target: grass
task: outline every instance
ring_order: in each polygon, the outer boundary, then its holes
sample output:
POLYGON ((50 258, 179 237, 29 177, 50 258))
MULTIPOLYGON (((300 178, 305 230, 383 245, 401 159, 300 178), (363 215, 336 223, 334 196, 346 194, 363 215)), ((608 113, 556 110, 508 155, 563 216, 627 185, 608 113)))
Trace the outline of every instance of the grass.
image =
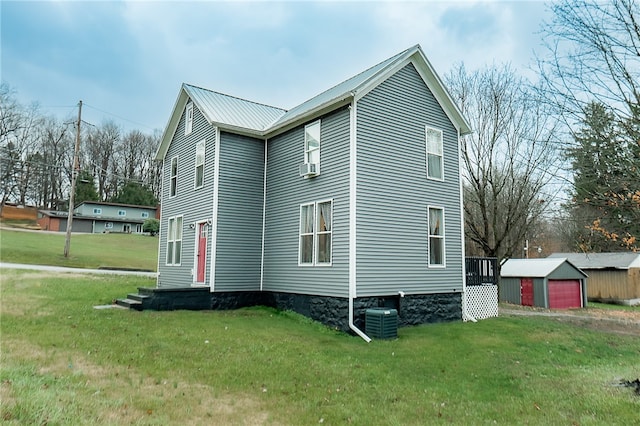
POLYGON ((85 268, 93 268, 108 267, 141 269, 153 271, 157 270, 157 257, 158 237, 130 234, 92 234, 74 233, 71 237, 70 258, 63 257, 66 233, 25 232, 3 229, 0 232, 0 260, 4 262, 61 266, 85 268))
POLYGON ((115 309, 96 310, 91 306, 109 303, 140 286, 154 285, 144 278, 60 274, 48 276, 33 272, 2 270, 1 322, 2 352, 0 376, 1 416, 7 424, 293 424, 466 424, 635 424, 640 400, 630 389, 611 386, 621 379, 636 379, 640 374, 640 342, 637 336, 614 335, 582 328, 548 318, 502 317, 471 323, 434 324, 400 329, 398 340, 375 340, 368 345, 358 338, 337 333, 296 314, 264 308, 218 311, 139 312, 115 309))

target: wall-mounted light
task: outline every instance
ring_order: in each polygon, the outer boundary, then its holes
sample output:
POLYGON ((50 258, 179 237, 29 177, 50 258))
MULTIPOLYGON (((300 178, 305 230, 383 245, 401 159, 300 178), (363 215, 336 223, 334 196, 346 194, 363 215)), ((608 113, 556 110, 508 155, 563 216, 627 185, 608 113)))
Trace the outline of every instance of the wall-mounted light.
POLYGON ((195 229, 196 225, 195 222, 193 222, 189 224, 189 228, 191 229, 195 229))
POLYGON ((210 227, 212 224, 212 219, 207 219, 207 223, 210 227))

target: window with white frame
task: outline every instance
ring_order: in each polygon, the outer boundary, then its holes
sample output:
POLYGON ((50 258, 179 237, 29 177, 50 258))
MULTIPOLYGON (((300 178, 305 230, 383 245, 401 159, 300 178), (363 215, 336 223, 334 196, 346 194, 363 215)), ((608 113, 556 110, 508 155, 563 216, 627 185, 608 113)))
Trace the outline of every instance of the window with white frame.
POLYGON ((112 229, 113 227, 113 223, 111 222, 106 222, 105 225, 105 229, 112 229))
POLYGON ((185 112, 185 135, 187 135, 191 133, 193 129, 193 117, 194 113, 193 104, 191 102, 187 104, 185 112))
POLYGON ((197 189, 202 187, 204 183, 204 176, 205 154, 205 139, 196 145, 195 171, 195 188, 197 189))
POLYGON ((118 216, 126 216, 126 211, 124 210, 119 210, 118 212, 118 216))
POLYGON ((174 157, 171 159, 170 178, 170 196, 175 196, 177 192, 177 184, 178 162, 178 157, 174 157))
POLYGON ((320 164, 320 148, 321 140, 320 136, 321 132, 321 124, 319 120, 315 122, 305 126, 305 147, 304 160, 305 164, 320 164))
POLYGON ((300 205, 300 227, 299 250, 299 265, 331 265, 332 259, 332 216, 333 200, 319 202, 300 205))
POLYGON ((433 179, 444 180, 443 165, 443 135, 442 131, 437 129, 426 126, 426 147, 427 169, 427 177, 433 179))
POLYGON ((100 215, 102 213, 102 209, 100 208, 93 208, 93 214, 100 215))
POLYGON ((429 266, 445 266, 445 244, 444 221, 444 208, 428 207, 428 248, 429 266))
POLYGON ((181 261, 182 233, 183 216, 168 217, 167 238, 167 248, 166 265, 179 265, 181 261))

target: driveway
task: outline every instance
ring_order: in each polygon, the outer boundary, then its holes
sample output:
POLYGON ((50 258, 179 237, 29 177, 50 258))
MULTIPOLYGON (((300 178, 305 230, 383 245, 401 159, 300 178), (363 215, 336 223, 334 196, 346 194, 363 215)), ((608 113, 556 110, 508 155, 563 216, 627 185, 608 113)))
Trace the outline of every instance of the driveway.
POLYGON ((499 310, 499 316, 542 316, 579 326, 616 334, 636 335, 640 337, 640 306, 632 309, 611 309, 591 308, 564 310, 552 310, 540 308, 535 308, 512 305, 500 305, 499 310))
POLYGON ((81 273, 100 274, 123 275, 131 275, 149 277, 153 278, 157 277, 157 272, 149 272, 128 270, 102 269, 95 269, 75 268, 54 266, 42 265, 21 264, 0 262, 0 269, 21 269, 45 271, 61 273, 81 273))

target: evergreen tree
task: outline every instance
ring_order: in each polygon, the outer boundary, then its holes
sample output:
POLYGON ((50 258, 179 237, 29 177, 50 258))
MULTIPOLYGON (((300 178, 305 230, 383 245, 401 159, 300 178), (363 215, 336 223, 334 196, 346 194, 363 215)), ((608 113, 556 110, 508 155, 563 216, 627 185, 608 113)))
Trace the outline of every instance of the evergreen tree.
POLYGON ((89 171, 81 170, 77 178, 74 204, 77 206, 78 205, 85 201, 99 201, 100 199, 96 189, 93 175, 89 171))
POLYGON ((144 206, 157 207, 158 201, 151 190, 137 182, 129 181, 123 186, 118 195, 110 199, 111 202, 144 206))
POLYGON ((634 248, 635 238, 638 234, 639 210, 640 203, 634 203, 634 193, 640 198, 639 159, 633 148, 631 127, 617 122, 613 113, 603 104, 594 102, 585 107, 582 127, 575 135, 575 146, 567 152, 572 162, 574 184, 572 201, 569 207, 570 214, 576 225, 573 231, 573 239, 578 249, 584 251, 613 251, 634 248))

